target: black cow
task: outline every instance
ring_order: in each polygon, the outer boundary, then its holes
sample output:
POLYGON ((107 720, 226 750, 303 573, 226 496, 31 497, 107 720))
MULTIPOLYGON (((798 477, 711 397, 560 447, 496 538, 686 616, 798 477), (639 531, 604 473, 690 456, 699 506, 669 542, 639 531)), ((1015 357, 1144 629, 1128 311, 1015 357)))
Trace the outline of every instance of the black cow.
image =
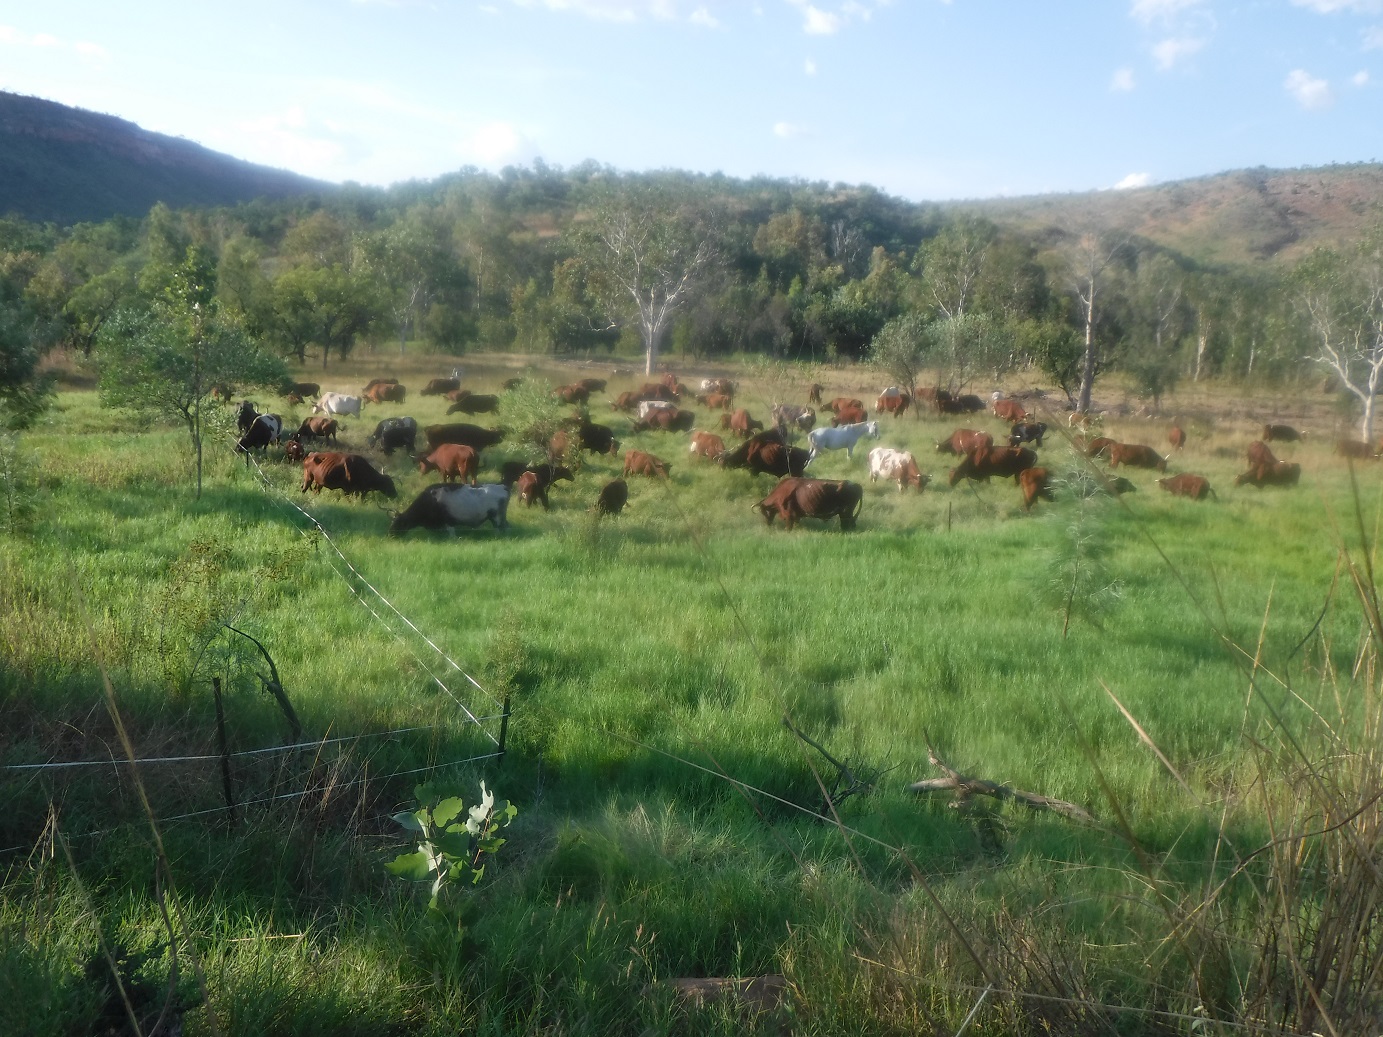
POLYGON ((1021 422, 1013 425, 1008 440, 1010 446, 1017 447, 1029 442, 1041 449, 1042 441, 1047 431, 1047 424, 1043 422, 1021 422))
POLYGON ((379 447, 386 455, 391 455, 394 449, 403 448, 411 455, 416 454, 416 439, 418 428, 416 420, 411 417, 396 417, 382 420, 377 425, 374 431, 366 440, 371 448, 379 447))

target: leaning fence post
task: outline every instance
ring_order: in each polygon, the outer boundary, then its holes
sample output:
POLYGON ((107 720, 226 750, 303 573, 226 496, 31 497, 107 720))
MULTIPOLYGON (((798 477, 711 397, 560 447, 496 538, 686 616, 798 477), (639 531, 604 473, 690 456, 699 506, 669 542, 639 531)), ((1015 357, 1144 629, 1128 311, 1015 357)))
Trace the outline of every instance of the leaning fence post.
POLYGON ((232 785, 229 754, 226 736, 222 701, 220 677, 212 677, 212 685, 215 707, 217 733, 221 759, 221 768, 223 792, 231 825, 236 822, 235 804, 232 785))
POLYGON ((498 745, 499 759, 502 762, 506 752, 507 729, 511 712, 511 703, 510 696, 506 694, 503 702, 500 731, 498 745))

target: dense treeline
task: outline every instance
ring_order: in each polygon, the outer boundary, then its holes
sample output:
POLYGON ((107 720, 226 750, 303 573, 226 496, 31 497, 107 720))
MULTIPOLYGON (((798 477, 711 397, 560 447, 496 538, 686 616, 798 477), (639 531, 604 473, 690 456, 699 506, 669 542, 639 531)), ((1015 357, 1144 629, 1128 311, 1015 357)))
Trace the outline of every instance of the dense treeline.
MULTIPOLYGON (((1293 271, 1210 268, 1111 228, 1053 227, 1038 235, 1016 233, 963 210, 906 203, 867 187, 670 173, 625 175, 591 164, 564 171, 539 164, 494 175, 472 171, 383 190, 352 187, 313 198, 181 212, 157 205, 141 222, 124 218, 63 229, 11 220, 0 223, 0 337, 6 352, 5 384, 24 384, 43 350, 59 345, 90 356, 118 312, 154 308, 173 270, 195 253, 208 270, 221 314, 281 357, 327 365, 357 349, 504 350, 543 354, 641 354, 699 358, 736 354, 798 360, 875 360, 901 378, 963 385, 1017 371, 1064 389, 1084 406, 1098 374, 1120 367, 1154 401, 1179 380, 1211 377, 1283 379, 1302 373, 1327 336, 1305 300, 1308 275, 1293 271)), ((1339 287, 1358 263, 1337 256, 1310 267, 1339 287)), ((1354 284, 1355 318, 1367 312, 1367 291, 1354 284)))

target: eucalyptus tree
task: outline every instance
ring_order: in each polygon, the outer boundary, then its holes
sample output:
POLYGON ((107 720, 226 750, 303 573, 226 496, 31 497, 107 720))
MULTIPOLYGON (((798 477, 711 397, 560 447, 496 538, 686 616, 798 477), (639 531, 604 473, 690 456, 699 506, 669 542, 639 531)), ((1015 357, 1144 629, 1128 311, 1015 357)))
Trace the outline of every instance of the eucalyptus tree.
POLYGON ((985 270, 987 256, 998 235, 997 228, 990 222, 973 216, 963 215, 946 224, 940 232, 921 246, 914 261, 913 270, 921 276, 924 299, 945 318, 961 318, 974 306, 985 270))
POLYGON ((1114 300, 1105 298, 1112 291, 1115 274, 1126 272, 1131 252, 1127 236, 1088 229, 1067 244, 1059 253, 1059 266, 1077 309, 1077 321, 1083 332, 1083 345, 1076 408, 1081 413, 1089 412, 1094 381, 1109 364, 1113 339, 1105 317, 1114 300))
POLYGON ((688 305, 719 256, 716 242, 705 215, 687 200, 654 185, 631 185, 603 200, 573 245, 587 267, 587 283, 609 328, 635 324, 644 345, 646 374, 654 373, 665 337, 675 317, 688 305))

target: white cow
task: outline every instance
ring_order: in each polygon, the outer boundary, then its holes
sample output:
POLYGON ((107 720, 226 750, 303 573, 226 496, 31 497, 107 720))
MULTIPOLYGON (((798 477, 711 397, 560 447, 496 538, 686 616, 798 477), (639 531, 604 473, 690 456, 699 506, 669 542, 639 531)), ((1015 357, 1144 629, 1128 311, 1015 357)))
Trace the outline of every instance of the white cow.
POLYGON ((914 455, 909 452, 883 447, 876 447, 869 452, 870 479, 873 483, 881 476, 887 479, 897 479, 899 491, 903 492, 909 483, 916 485, 919 494, 929 481, 930 476, 920 472, 914 455))
POLYGON ((853 448, 860 438, 867 437, 874 439, 879 439, 879 429, 877 421, 867 421, 848 424, 833 428, 827 427, 817 428, 807 434, 811 447, 807 465, 823 450, 846 449, 848 459, 853 457, 853 448))
POLYGON ((406 509, 395 516, 390 525, 390 535, 398 535, 418 526, 434 530, 446 528, 456 531, 461 526, 475 528, 488 521, 497 529, 505 529, 507 525, 507 508, 511 493, 501 484, 486 484, 474 486, 463 484, 435 484, 424 489, 406 509))
POLYGON ((641 420, 646 420, 649 414, 654 411, 661 410, 673 411, 678 409, 676 404, 670 401, 658 400, 649 400, 640 402, 638 408, 638 418, 641 420))
POLYGON ((354 396, 329 391, 322 394, 312 408, 312 413, 325 413, 335 415, 341 415, 348 414, 357 416, 361 415, 362 397, 354 396))

